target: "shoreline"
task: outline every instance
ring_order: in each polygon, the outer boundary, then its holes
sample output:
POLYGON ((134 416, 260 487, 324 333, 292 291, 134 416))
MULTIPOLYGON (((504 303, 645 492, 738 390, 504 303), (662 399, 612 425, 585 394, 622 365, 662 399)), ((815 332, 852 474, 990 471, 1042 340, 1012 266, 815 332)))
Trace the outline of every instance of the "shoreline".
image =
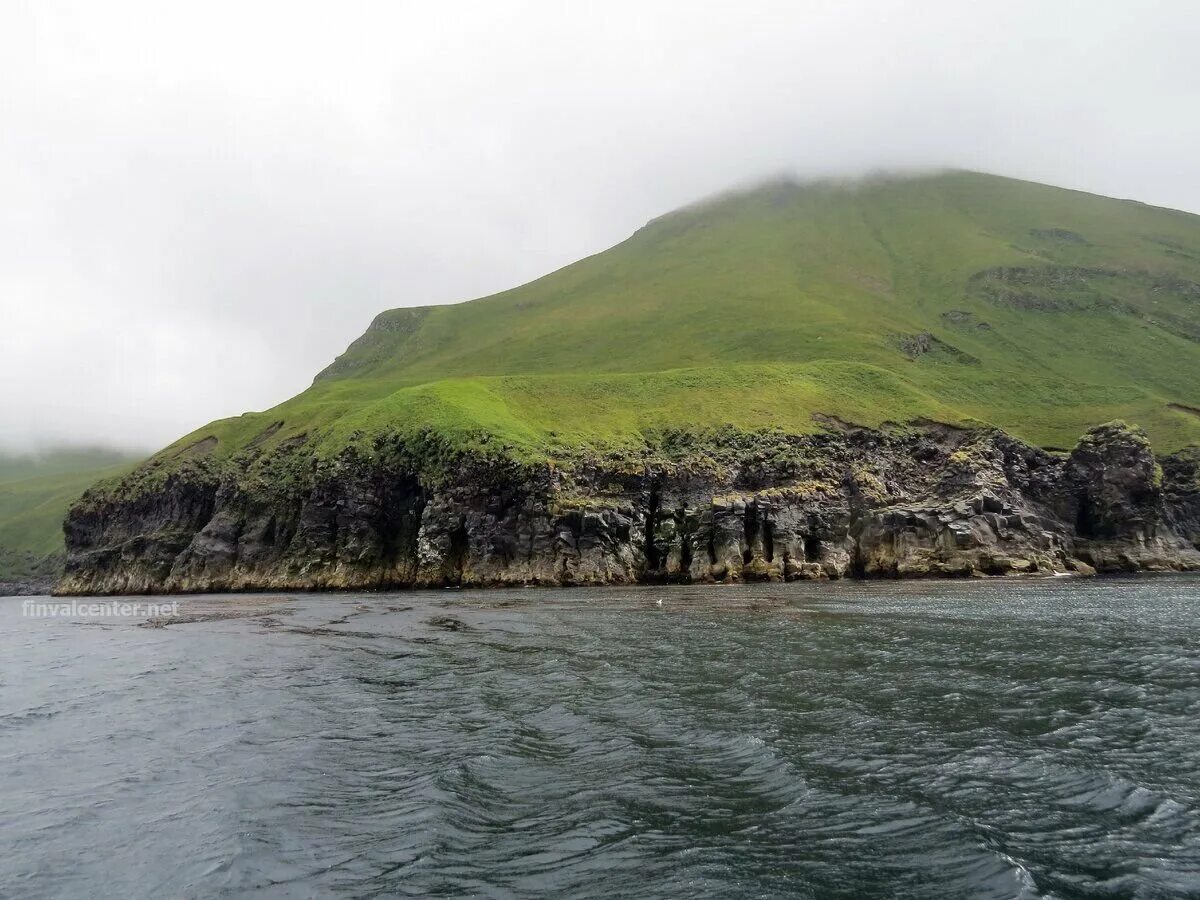
POLYGON ((1022 582, 1060 579, 1105 581, 1149 577, 1200 576, 1200 570, 1193 568, 1167 568, 1158 567, 1088 572, 1073 571, 1018 572, 996 575, 978 572, 969 574, 930 574, 897 576, 867 575, 836 578, 750 579, 722 581, 674 581, 655 580, 599 582, 489 582, 457 585, 396 583, 387 584, 301 585, 296 583, 275 585, 257 583, 237 586, 210 585, 192 588, 97 592, 73 592, 54 589, 47 593, 0 593, 0 597, 42 596, 55 598, 116 597, 187 597, 209 595, 228 595, 233 596, 282 593, 340 596, 351 594, 407 594, 419 592, 435 592, 456 593, 466 591, 507 592, 525 590, 545 591, 586 589, 713 588, 773 587, 796 584, 864 584, 932 582, 1022 582))

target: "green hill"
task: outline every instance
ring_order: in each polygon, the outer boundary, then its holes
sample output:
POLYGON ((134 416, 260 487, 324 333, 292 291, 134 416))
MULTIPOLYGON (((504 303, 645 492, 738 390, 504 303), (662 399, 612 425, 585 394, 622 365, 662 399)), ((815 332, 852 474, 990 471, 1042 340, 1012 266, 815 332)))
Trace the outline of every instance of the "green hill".
POLYGON ((98 479, 122 475, 131 468, 136 459, 125 452, 96 448, 54 450, 38 454, 0 453, 0 581, 54 574, 60 561, 63 548, 62 522, 71 503, 98 479))
POLYGON ((952 172, 933 175, 803 183, 783 180, 702 202, 654 220, 621 244, 516 289, 464 304, 385 311, 305 392, 273 409, 213 423, 164 451, 167 459, 190 447, 225 457, 251 445, 268 447, 299 438, 323 454, 386 430, 402 433, 427 429, 460 446, 482 445, 537 459, 589 449, 636 448, 665 430, 726 424, 748 429, 815 430, 821 413, 869 426, 922 418, 993 423, 1036 445, 1068 448, 1089 425, 1120 418, 1141 424, 1161 452, 1200 441, 1200 216, 990 175, 952 172))
POLYGON ((470 303, 386 311, 300 395, 270 410, 215 422, 174 443, 130 475, 90 489, 69 511, 62 593, 639 582, 1200 568, 1200 504, 1194 454, 1173 451, 1200 445, 1200 217, 988 175, 956 172, 847 182, 773 182, 694 205, 653 221, 622 243, 524 286, 470 303))

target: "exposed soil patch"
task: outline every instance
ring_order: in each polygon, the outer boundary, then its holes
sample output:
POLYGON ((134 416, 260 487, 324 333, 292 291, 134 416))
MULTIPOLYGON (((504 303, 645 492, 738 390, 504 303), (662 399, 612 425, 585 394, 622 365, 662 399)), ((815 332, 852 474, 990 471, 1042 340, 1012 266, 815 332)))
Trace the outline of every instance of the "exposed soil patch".
POLYGON ((925 357, 942 358, 962 364, 974 365, 979 363, 979 359, 936 337, 926 330, 915 334, 893 334, 890 339, 893 345, 912 361, 925 357))
POLYGON ((284 423, 281 419, 268 426, 254 438, 251 441, 248 446, 253 447, 259 446, 273 436, 283 427, 284 423))
POLYGON ((1079 234, 1062 228, 1050 228, 1048 229, 1032 229, 1029 234, 1036 238, 1066 244, 1072 244, 1091 247, 1091 243, 1079 234))
POLYGON ((210 435, 195 442, 183 448, 174 455, 175 458, 186 456, 190 457, 202 455, 211 452, 219 444, 219 439, 215 436, 210 435))
POLYGON ((963 310, 949 310, 941 314, 942 323, 950 328, 961 331, 987 331, 993 327, 987 322, 980 319, 972 312, 963 310))

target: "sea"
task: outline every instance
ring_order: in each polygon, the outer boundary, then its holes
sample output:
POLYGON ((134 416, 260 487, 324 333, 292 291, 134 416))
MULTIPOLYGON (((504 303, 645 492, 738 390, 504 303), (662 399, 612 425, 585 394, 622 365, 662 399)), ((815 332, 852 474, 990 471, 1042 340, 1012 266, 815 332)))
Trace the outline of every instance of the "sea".
POLYGON ((1042 897, 1200 897, 1200 578, 1161 576, 1106 579, 1069 578, 319 594, 255 594, 103 599, 0 598, 0 897, 485 897, 489 898, 1042 897))

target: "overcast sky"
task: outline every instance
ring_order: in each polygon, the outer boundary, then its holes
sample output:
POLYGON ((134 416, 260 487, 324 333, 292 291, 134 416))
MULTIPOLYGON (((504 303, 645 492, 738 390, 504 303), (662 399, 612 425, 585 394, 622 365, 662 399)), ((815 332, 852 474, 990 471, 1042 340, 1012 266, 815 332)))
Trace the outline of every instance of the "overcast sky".
POLYGON ((777 172, 848 174, 877 167, 960 165, 1200 212, 1200 11, 1194 2, 938 2, 544 2, 117 2, 0 1, 0 445, 95 441, 153 449, 217 417, 268 407, 299 391, 384 308, 458 301, 508 288, 613 244, 656 215, 724 187, 777 172))

